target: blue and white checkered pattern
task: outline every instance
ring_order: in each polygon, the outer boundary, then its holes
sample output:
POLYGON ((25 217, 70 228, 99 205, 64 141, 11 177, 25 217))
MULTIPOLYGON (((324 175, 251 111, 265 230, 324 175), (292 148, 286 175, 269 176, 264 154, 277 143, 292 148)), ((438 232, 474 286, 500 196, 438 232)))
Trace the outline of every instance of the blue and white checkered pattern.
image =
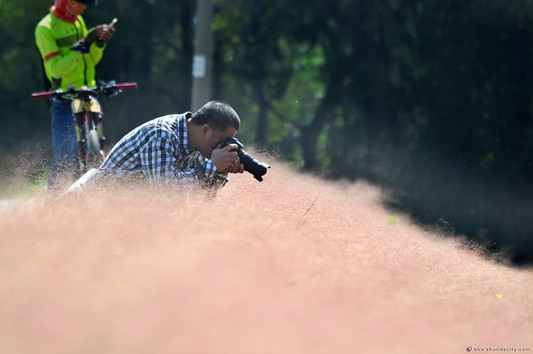
POLYGON ((186 113, 179 115, 169 115, 157 118, 143 124, 126 135, 113 147, 105 161, 99 169, 95 177, 98 183, 130 177, 141 177, 154 184, 161 185, 178 185, 186 184, 222 187, 229 179, 227 173, 217 172, 216 166, 199 152, 189 150, 188 145, 187 127, 186 122, 191 113, 186 113))

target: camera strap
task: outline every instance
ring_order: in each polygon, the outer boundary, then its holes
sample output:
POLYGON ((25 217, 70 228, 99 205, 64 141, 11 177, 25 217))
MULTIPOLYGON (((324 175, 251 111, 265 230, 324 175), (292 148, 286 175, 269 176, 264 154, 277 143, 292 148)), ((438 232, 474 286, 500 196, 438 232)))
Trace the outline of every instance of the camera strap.
POLYGON ((199 164, 195 166, 194 165, 194 169, 196 173, 199 180, 202 181, 206 179, 205 172, 205 170, 203 166, 199 164))

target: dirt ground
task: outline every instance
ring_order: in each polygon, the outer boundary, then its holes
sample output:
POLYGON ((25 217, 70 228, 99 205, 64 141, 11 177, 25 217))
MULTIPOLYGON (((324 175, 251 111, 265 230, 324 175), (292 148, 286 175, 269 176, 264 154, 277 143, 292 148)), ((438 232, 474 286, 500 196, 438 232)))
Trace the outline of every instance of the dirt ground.
POLYGON ((354 184, 327 182, 295 172, 288 166, 264 156, 273 165, 261 184, 247 174, 235 175, 214 201, 205 201, 194 194, 145 189, 113 190, 79 196, 62 196, 43 193, 30 198, 3 202, 0 218, 0 353, 465 353, 468 349, 500 349, 533 350, 533 271, 501 265, 484 257, 482 250, 467 246, 458 239, 427 232, 404 216, 382 207, 383 193, 362 181, 354 184))

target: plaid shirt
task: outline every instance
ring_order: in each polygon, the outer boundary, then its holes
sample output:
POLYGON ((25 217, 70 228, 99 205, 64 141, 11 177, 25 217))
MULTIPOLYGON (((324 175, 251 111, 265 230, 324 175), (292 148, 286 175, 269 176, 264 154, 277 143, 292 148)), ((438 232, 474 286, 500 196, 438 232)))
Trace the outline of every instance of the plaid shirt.
POLYGON ((154 184, 161 185, 172 185, 181 186, 185 183, 194 186, 222 188, 229 179, 228 174, 218 172, 212 161, 206 158, 198 151, 190 151, 188 147, 188 139, 186 122, 192 113, 187 113, 179 115, 169 115, 154 119, 136 128, 120 140, 112 149, 107 158, 96 173, 95 180, 98 183, 131 177, 145 179, 154 184))

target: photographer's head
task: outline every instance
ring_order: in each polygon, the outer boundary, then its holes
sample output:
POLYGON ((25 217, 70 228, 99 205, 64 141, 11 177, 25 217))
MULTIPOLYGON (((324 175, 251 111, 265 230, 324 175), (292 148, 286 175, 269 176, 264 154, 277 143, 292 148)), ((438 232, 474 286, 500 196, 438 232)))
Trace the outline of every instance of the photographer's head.
POLYGON ((240 126, 240 118, 233 108, 227 103, 220 101, 210 101, 203 106, 189 118, 187 124, 189 143, 189 149, 199 151, 205 158, 211 158, 212 149, 218 142, 234 138, 240 126))
POLYGON ((223 131, 230 127, 234 127, 237 131, 240 127, 240 118, 233 108, 225 102, 221 101, 210 101, 203 106, 196 112, 192 115, 191 120, 192 124, 200 125, 209 124, 214 130, 223 131))

